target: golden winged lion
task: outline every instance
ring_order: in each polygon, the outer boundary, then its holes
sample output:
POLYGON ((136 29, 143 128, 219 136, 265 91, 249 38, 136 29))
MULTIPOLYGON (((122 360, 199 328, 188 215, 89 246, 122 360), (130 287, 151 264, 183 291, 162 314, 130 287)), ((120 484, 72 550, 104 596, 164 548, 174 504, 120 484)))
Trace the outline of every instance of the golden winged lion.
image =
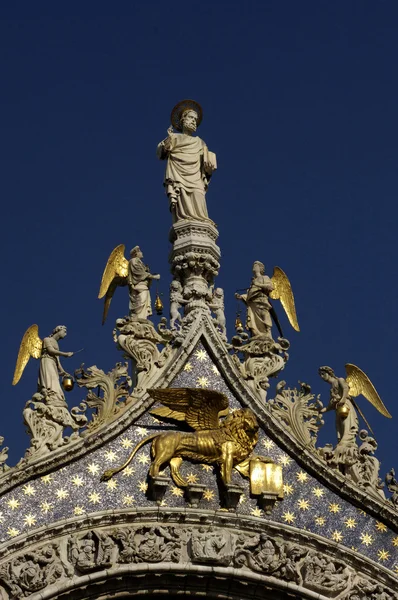
POLYGON ((248 459, 258 441, 258 423, 256 417, 250 409, 238 409, 220 422, 220 416, 228 415, 228 397, 219 391, 189 388, 149 389, 148 391, 152 398, 164 405, 149 411, 154 415, 163 419, 182 421, 195 431, 171 431, 163 433, 155 433, 146 437, 137 444, 124 464, 116 468, 105 471, 101 478, 102 482, 108 480, 115 474, 123 470, 133 459, 140 448, 152 440, 151 454, 152 461, 149 471, 151 477, 157 477, 161 468, 169 463, 172 479, 178 487, 185 487, 189 485, 178 470, 184 458, 208 464, 216 464, 220 466, 222 480, 226 484, 231 483, 232 469, 235 468, 248 477, 248 459))
POLYGON ((257 260, 253 264, 253 277, 249 288, 245 294, 235 294, 236 298, 243 301, 247 307, 247 327, 253 336, 264 336, 271 337, 272 319, 273 318, 281 336, 283 335, 279 321, 271 303, 270 299, 280 300, 291 325, 296 331, 300 331, 296 311, 294 297, 289 279, 283 270, 277 266, 274 269, 272 277, 265 275, 265 267, 263 263, 257 260))

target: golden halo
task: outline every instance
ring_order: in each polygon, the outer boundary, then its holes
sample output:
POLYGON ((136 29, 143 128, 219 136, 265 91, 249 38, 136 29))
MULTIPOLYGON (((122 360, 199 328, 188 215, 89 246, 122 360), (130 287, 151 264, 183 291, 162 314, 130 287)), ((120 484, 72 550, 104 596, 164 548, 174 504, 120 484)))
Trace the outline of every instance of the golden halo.
POLYGON ((170 119, 171 123, 175 130, 181 132, 182 130, 180 123, 181 115, 187 110, 193 110, 197 113, 198 117, 197 122, 197 126, 199 126, 202 120, 203 114, 202 107, 195 101, 190 99, 186 99, 178 103, 172 110, 170 119))

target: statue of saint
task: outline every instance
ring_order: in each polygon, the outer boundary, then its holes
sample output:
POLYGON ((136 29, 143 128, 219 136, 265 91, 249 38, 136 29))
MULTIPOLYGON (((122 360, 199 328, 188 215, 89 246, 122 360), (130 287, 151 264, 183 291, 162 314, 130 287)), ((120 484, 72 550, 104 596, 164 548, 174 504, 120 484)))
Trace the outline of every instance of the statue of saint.
POLYGON ((130 251, 130 259, 128 263, 128 270, 127 281, 129 289, 129 314, 135 318, 140 319, 147 319, 152 313, 150 292, 149 290, 152 280, 160 280, 160 274, 151 274, 148 267, 142 262, 143 254, 137 245, 130 251))
POLYGON ((171 114, 171 125, 168 131, 168 137, 158 144, 157 155, 162 160, 168 159, 164 183, 169 201, 174 223, 183 219, 203 221, 210 221, 208 215, 205 196, 211 176, 217 167, 215 154, 209 151, 205 143, 201 138, 193 136, 202 119, 202 110, 199 104, 191 100, 184 100, 175 106, 171 114), (173 127, 177 132, 173 132, 173 127))
POLYGON ((270 313, 272 306, 269 300, 269 296, 274 289, 273 281, 265 273, 265 268, 263 263, 259 261, 255 261, 253 265, 253 277, 249 288, 246 294, 235 294, 235 297, 240 300, 243 300, 247 307, 247 327, 250 331, 252 336, 264 336, 272 339, 271 331, 272 325, 272 321, 270 313))

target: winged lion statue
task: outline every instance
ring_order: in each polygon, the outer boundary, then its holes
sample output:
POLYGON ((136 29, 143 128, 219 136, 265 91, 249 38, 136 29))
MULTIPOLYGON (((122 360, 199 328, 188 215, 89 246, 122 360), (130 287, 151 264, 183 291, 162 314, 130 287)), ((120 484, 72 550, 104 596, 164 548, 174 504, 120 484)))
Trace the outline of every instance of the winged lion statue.
MULTIPOLYGON (((189 388, 148 389, 151 397, 163 405, 149 411, 157 417, 182 422, 195 431, 173 431, 151 434, 137 444, 124 464, 104 472, 100 480, 106 481, 122 470, 132 461, 138 450, 151 441, 152 445, 151 449, 152 461, 148 474, 153 478, 158 476, 161 468, 169 464, 172 478, 175 484, 181 488, 189 485, 179 471, 183 459, 189 459, 203 463, 220 465, 222 481, 226 484, 231 483, 232 469, 236 468, 242 475, 249 477, 249 460, 257 443, 259 426, 255 414, 249 409, 239 409, 229 414, 229 401, 225 394, 212 390, 189 388), (226 415, 225 420, 219 418, 226 415)), ((267 462, 271 462, 268 458, 263 458, 267 462)))

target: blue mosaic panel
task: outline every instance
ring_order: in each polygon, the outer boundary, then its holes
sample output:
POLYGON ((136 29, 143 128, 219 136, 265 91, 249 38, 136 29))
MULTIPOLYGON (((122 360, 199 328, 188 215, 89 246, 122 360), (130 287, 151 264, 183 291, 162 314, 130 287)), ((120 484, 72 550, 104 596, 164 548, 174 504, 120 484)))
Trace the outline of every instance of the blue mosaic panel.
MULTIPOLYGON (((107 482, 100 482, 100 476, 104 470, 122 464, 136 444, 150 433, 175 429, 174 425, 164 424, 148 412, 118 438, 76 462, 30 482, 4 495, 0 500, 0 538, 1 542, 49 523, 75 516, 120 508, 154 506, 154 502, 147 498, 150 443, 143 446, 129 466, 107 482)), ((285 499, 277 503, 269 517, 258 506, 256 499, 250 497, 249 482, 234 470, 233 481, 246 489, 236 512, 266 520, 268 519, 312 532, 344 545, 398 573, 398 535, 385 526, 326 488, 304 470, 261 431, 255 453, 266 454, 283 467, 285 499)), ((200 387, 217 390, 229 396, 231 410, 242 407, 229 389, 204 347, 199 343, 179 374, 172 383, 172 387, 200 387)), ((203 483, 206 487, 199 508, 220 510, 216 471, 212 466, 184 461, 180 470, 189 483, 203 483)), ((183 491, 171 483, 162 502, 163 506, 186 507, 183 491)), ((163 474, 170 474, 167 466, 163 474)))

